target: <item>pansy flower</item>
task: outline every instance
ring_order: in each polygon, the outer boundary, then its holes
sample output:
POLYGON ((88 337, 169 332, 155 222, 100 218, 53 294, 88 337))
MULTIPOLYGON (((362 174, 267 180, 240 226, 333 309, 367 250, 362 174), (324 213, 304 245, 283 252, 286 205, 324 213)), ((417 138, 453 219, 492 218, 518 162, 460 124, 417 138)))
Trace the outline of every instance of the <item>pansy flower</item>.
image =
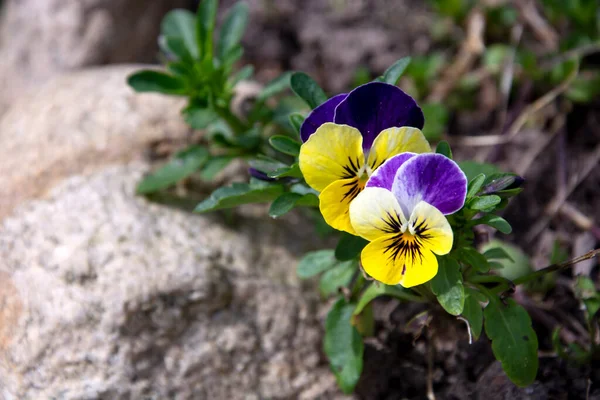
POLYGON ((424 123, 423 113, 416 103, 411 97, 395 86, 379 82, 371 82, 355 89, 349 93, 335 96, 313 110, 308 116, 301 127, 301 137, 303 141, 299 157, 299 166, 308 185, 320 192, 320 210, 326 222, 334 228, 354 234, 355 232, 349 219, 349 204, 364 189, 366 181, 377 168, 392 156, 405 152, 423 153, 431 151, 429 144, 420 130, 424 123))
POLYGON ((443 255, 449 253, 453 244, 453 232, 445 216, 461 209, 464 204, 467 190, 467 178, 456 163, 440 154, 424 154, 404 153, 391 158, 376 170, 367 182, 366 187, 350 205, 350 220, 357 234, 370 241, 361 254, 361 261, 365 272, 375 279, 389 285, 399 284, 405 287, 411 287, 427 282, 437 274, 438 266, 436 255, 443 255))

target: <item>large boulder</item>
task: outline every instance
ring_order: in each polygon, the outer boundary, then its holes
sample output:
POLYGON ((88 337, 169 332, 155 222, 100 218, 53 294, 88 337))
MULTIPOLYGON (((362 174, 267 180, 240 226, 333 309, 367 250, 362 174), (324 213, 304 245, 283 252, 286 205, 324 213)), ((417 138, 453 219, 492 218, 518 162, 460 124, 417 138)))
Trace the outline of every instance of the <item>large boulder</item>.
POLYGON ((0 192, 0 219, 11 211, 13 207, 26 199, 40 195, 62 179, 73 174, 90 171, 107 164, 142 158, 152 143, 156 141, 180 141, 190 134, 190 130, 180 116, 183 100, 155 94, 138 95, 126 85, 126 76, 145 66, 139 65, 127 65, 95 68, 56 77, 32 94, 22 96, 0 119, 0 141, 4 155, 0 161, 0 174, 2 181, 0 192))
POLYGON ((53 189, 47 198, 22 205, 0 225, 0 395, 5 399, 126 399, 155 398, 196 399, 333 398, 340 396, 321 350, 321 323, 317 318, 319 305, 312 289, 304 293, 294 274, 295 256, 315 245, 311 229, 293 221, 239 218, 234 228, 225 227, 217 216, 197 216, 150 203, 133 195, 134 186, 148 167, 141 162, 122 166, 107 167, 89 175, 71 177, 53 189))
POLYGON ((194 1, 187 0, 3 0, 0 21, 0 52, 2 59, 0 66, 0 114, 11 104, 13 99, 26 90, 37 89, 43 82, 60 73, 88 66, 116 63, 154 61, 158 50, 157 41, 161 19, 168 10, 178 7, 190 6, 194 1))

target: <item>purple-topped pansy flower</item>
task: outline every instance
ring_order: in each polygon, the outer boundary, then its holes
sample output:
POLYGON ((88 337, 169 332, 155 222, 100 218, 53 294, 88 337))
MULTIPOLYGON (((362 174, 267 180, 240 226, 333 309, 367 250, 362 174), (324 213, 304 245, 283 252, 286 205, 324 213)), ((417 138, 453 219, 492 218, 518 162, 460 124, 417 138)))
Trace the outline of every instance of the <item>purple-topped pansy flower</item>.
POLYGON ((361 260, 364 270, 373 278, 386 284, 393 285, 399 284, 405 287, 411 287, 427 282, 437 274, 438 266, 436 255, 443 255, 449 253, 453 244, 453 232, 445 216, 461 209, 464 205, 467 189, 467 180, 465 175, 454 161, 439 154, 424 154, 404 153, 391 158, 378 168, 366 183, 366 187, 350 205, 350 219, 356 233, 371 242, 361 252, 361 260))
POLYGON ((367 180, 379 166, 391 157, 404 152, 423 153, 431 151, 430 146, 420 130, 424 124, 423 114, 414 99, 395 86, 380 82, 371 82, 355 89, 349 93, 335 96, 316 108, 310 113, 301 127, 300 131, 303 142, 299 157, 299 166, 308 185, 320 192, 320 210, 327 223, 337 229, 355 234, 349 215, 349 204, 363 189, 367 180))

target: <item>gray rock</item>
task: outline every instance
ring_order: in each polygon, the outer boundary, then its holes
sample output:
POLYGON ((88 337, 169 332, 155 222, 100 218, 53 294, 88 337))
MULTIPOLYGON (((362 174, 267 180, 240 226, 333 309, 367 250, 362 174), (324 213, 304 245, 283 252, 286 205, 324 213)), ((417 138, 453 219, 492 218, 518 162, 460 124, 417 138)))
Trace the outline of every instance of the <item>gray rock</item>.
POLYGON ((126 85, 126 77, 131 73, 146 66, 140 65, 122 65, 91 69, 58 77, 39 88, 34 94, 24 95, 0 118, 0 141, 2 145, 2 156, 0 160, 0 174, 2 181, 0 192, 0 219, 11 211, 14 206, 27 199, 41 195, 64 177, 83 172, 90 171, 107 164, 143 158, 153 142, 183 141, 191 132, 180 116, 180 111, 184 104, 183 100, 155 94, 137 94, 126 85))
POLYGON ((290 221, 239 218, 235 229, 225 227, 217 216, 198 216, 152 204, 132 194, 133 188, 148 166, 136 162, 127 166, 107 167, 93 174, 73 177, 54 188, 47 199, 26 203, 0 225, 0 320, 0 397, 7 399, 130 399, 153 398, 194 399, 336 398, 340 396, 321 352, 321 322, 316 318, 318 303, 313 290, 304 293, 295 276, 296 254, 314 245, 311 229, 290 221))
POLYGON ((157 42, 161 19, 169 9, 188 6, 193 2, 189 0, 86 0, 4 0, 0 24, 0 52, 2 59, 0 66, 0 114, 24 90, 36 90, 39 85, 55 75, 82 67, 114 63, 151 61, 156 59, 158 49, 157 42))

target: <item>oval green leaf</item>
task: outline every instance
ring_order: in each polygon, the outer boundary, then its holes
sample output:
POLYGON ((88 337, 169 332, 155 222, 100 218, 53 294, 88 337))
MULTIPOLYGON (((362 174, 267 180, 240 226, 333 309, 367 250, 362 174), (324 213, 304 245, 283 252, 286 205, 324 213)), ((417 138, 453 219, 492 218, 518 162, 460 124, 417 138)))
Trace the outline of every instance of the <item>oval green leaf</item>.
POLYGON ((335 251, 335 255, 338 260, 343 261, 355 259, 361 252, 362 250, 369 242, 361 237, 349 234, 350 233, 343 232, 341 237, 336 247, 335 251))
POLYGON ((327 316, 325 326, 324 351, 329 360, 331 369, 336 377, 337 382, 342 391, 347 394, 351 393, 359 380, 363 366, 363 356, 364 346, 362 338, 358 331, 351 323, 351 321, 355 305, 347 302, 341 297, 333 306, 327 316))
POLYGON ((269 138, 269 142, 272 147, 282 153, 294 156, 298 156, 300 149, 301 144, 293 139, 286 136, 276 135, 269 138))
POLYGON ((136 192, 139 194, 149 194, 164 189, 173 185, 192 174, 203 166, 208 160, 210 156, 208 150, 200 146, 194 145, 179 153, 165 165, 148 175, 137 185, 136 192))
POLYGON ((521 387, 530 385, 535 379, 538 367, 538 340, 527 311, 512 299, 507 299, 505 305, 497 298, 492 298, 484 311, 486 335, 492 340, 492 349, 496 359, 500 361, 505 372, 512 382, 521 387))
POLYGON ((442 256, 438 258, 438 272, 430 282, 432 291, 436 296, 439 303, 448 313, 455 316, 460 315, 463 311, 465 300, 464 288, 463 283, 463 279, 459 263, 455 260, 447 256, 442 256))
POLYGON ((173 76, 162 72, 151 70, 143 70, 130 75, 127 79, 127 83, 137 92, 155 92, 174 95, 185 95, 188 89, 186 81, 179 77, 173 76))
POLYGON ((220 31, 218 50, 219 59, 223 60, 229 52, 239 44, 242 38, 248 22, 248 7, 246 3, 238 2, 229 10, 220 31))
POLYGON ((293 91, 301 98, 313 109, 323 103, 327 100, 327 95, 311 77, 302 72, 294 72, 290 79, 290 84, 293 91))

